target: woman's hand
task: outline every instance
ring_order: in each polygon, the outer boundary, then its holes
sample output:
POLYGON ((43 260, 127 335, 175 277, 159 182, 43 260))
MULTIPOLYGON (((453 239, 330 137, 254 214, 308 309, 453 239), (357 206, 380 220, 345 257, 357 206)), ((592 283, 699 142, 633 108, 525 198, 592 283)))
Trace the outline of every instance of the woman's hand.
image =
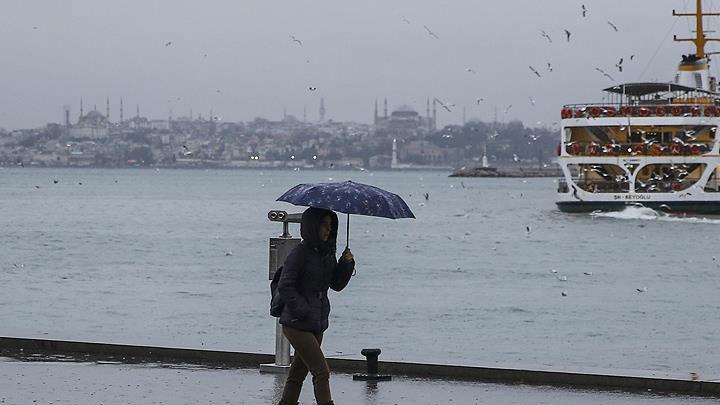
POLYGON ((349 262, 354 260, 354 256, 353 255, 348 247, 346 247, 341 256, 341 260, 349 262))

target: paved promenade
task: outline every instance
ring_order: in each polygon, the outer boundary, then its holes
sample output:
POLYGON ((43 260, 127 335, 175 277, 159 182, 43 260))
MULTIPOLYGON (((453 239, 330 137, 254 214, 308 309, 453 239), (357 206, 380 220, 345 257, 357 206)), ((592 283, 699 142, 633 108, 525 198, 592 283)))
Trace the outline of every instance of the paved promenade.
MULTIPOLYGON (((156 363, 128 364, 118 362, 96 361, 91 362, 63 361, 62 356, 54 356, 53 362, 49 357, 30 357, 24 358, 0 357, 0 404, 26 405, 43 404, 70 404, 74 405, 95 404, 136 404, 140 405, 159 404, 179 405, 186 404, 274 404, 278 400, 285 376, 259 373, 255 368, 209 368, 200 366, 156 363)), ((331 382, 336 403, 341 405, 448 404, 718 404, 717 398, 657 394, 653 392, 634 392, 592 390, 511 384, 503 384, 396 377, 391 382, 370 383, 353 381, 350 374, 332 373, 331 382)), ((301 404, 314 404, 309 378, 301 398, 301 404)))

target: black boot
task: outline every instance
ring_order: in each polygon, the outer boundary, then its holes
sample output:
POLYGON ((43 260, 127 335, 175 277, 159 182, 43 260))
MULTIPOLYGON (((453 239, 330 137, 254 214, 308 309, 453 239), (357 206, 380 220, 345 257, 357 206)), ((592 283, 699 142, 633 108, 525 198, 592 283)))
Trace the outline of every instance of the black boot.
POLYGON ((299 402, 292 403, 282 400, 277 404, 280 405, 299 405, 299 402))

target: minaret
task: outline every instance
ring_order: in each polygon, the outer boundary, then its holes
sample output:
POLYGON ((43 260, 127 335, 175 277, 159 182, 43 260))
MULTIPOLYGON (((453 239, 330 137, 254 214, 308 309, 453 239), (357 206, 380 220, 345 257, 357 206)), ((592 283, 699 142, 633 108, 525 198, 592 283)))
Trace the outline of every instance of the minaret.
POLYGON ((120 100, 120 122, 122 123, 124 119, 123 101, 122 97, 120 100))
POLYGON ((325 113, 324 98, 321 97, 319 111, 319 119, 322 124, 325 120, 325 113))
POLYGON ((432 122, 430 116, 430 105, 429 96, 426 101, 426 118, 428 130, 431 131, 432 129, 432 122))
POLYGON ((63 106, 64 112, 65 124, 66 128, 69 128, 70 124, 70 107, 69 105, 65 105, 63 106))
POLYGON ((109 97, 107 97, 106 102, 106 118, 109 122, 110 116, 110 106, 109 97))
POLYGON ((386 121, 388 118, 388 112, 387 101, 387 97, 385 97, 384 100, 384 117, 386 121))
POLYGON ((376 97, 374 107, 374 125, 377 125, 378 121, 378 102, 376 97))
POLYGON ((432 129, 433 131, 437 130, 437 101, 434 97, 433 102, 433 112, 432 125, 432 129))
POLYGON ((140 113, 139 104, 137 104, 136 107, 136 118, 140 119, 140 113))
POLYGON ((80 117, 78 118, 82 118, 84 114, 83 104, 83 100, 81 97, 80 102, 80 117))

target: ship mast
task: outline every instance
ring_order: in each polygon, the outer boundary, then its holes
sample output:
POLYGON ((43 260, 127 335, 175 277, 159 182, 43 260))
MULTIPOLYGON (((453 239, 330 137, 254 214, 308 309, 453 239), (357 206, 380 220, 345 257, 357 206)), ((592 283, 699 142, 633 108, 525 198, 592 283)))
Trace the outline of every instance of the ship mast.
POLYGON ((720 39, 714 38, 706 38, 703 25, 703 16, 720 16, 720 13, 703 13, 702 8, 702 0, 696 0, 697 6, 696 13, 677 13, 673 9, 673 16, 681 16, 696 17, 696 38, 677 38, 676 34, 673 41, 680 42, 693 42, 696 46, 696 54, 697 58, 702 59, 706 57, 705 46, 708 41, 720 41, 720 39))

